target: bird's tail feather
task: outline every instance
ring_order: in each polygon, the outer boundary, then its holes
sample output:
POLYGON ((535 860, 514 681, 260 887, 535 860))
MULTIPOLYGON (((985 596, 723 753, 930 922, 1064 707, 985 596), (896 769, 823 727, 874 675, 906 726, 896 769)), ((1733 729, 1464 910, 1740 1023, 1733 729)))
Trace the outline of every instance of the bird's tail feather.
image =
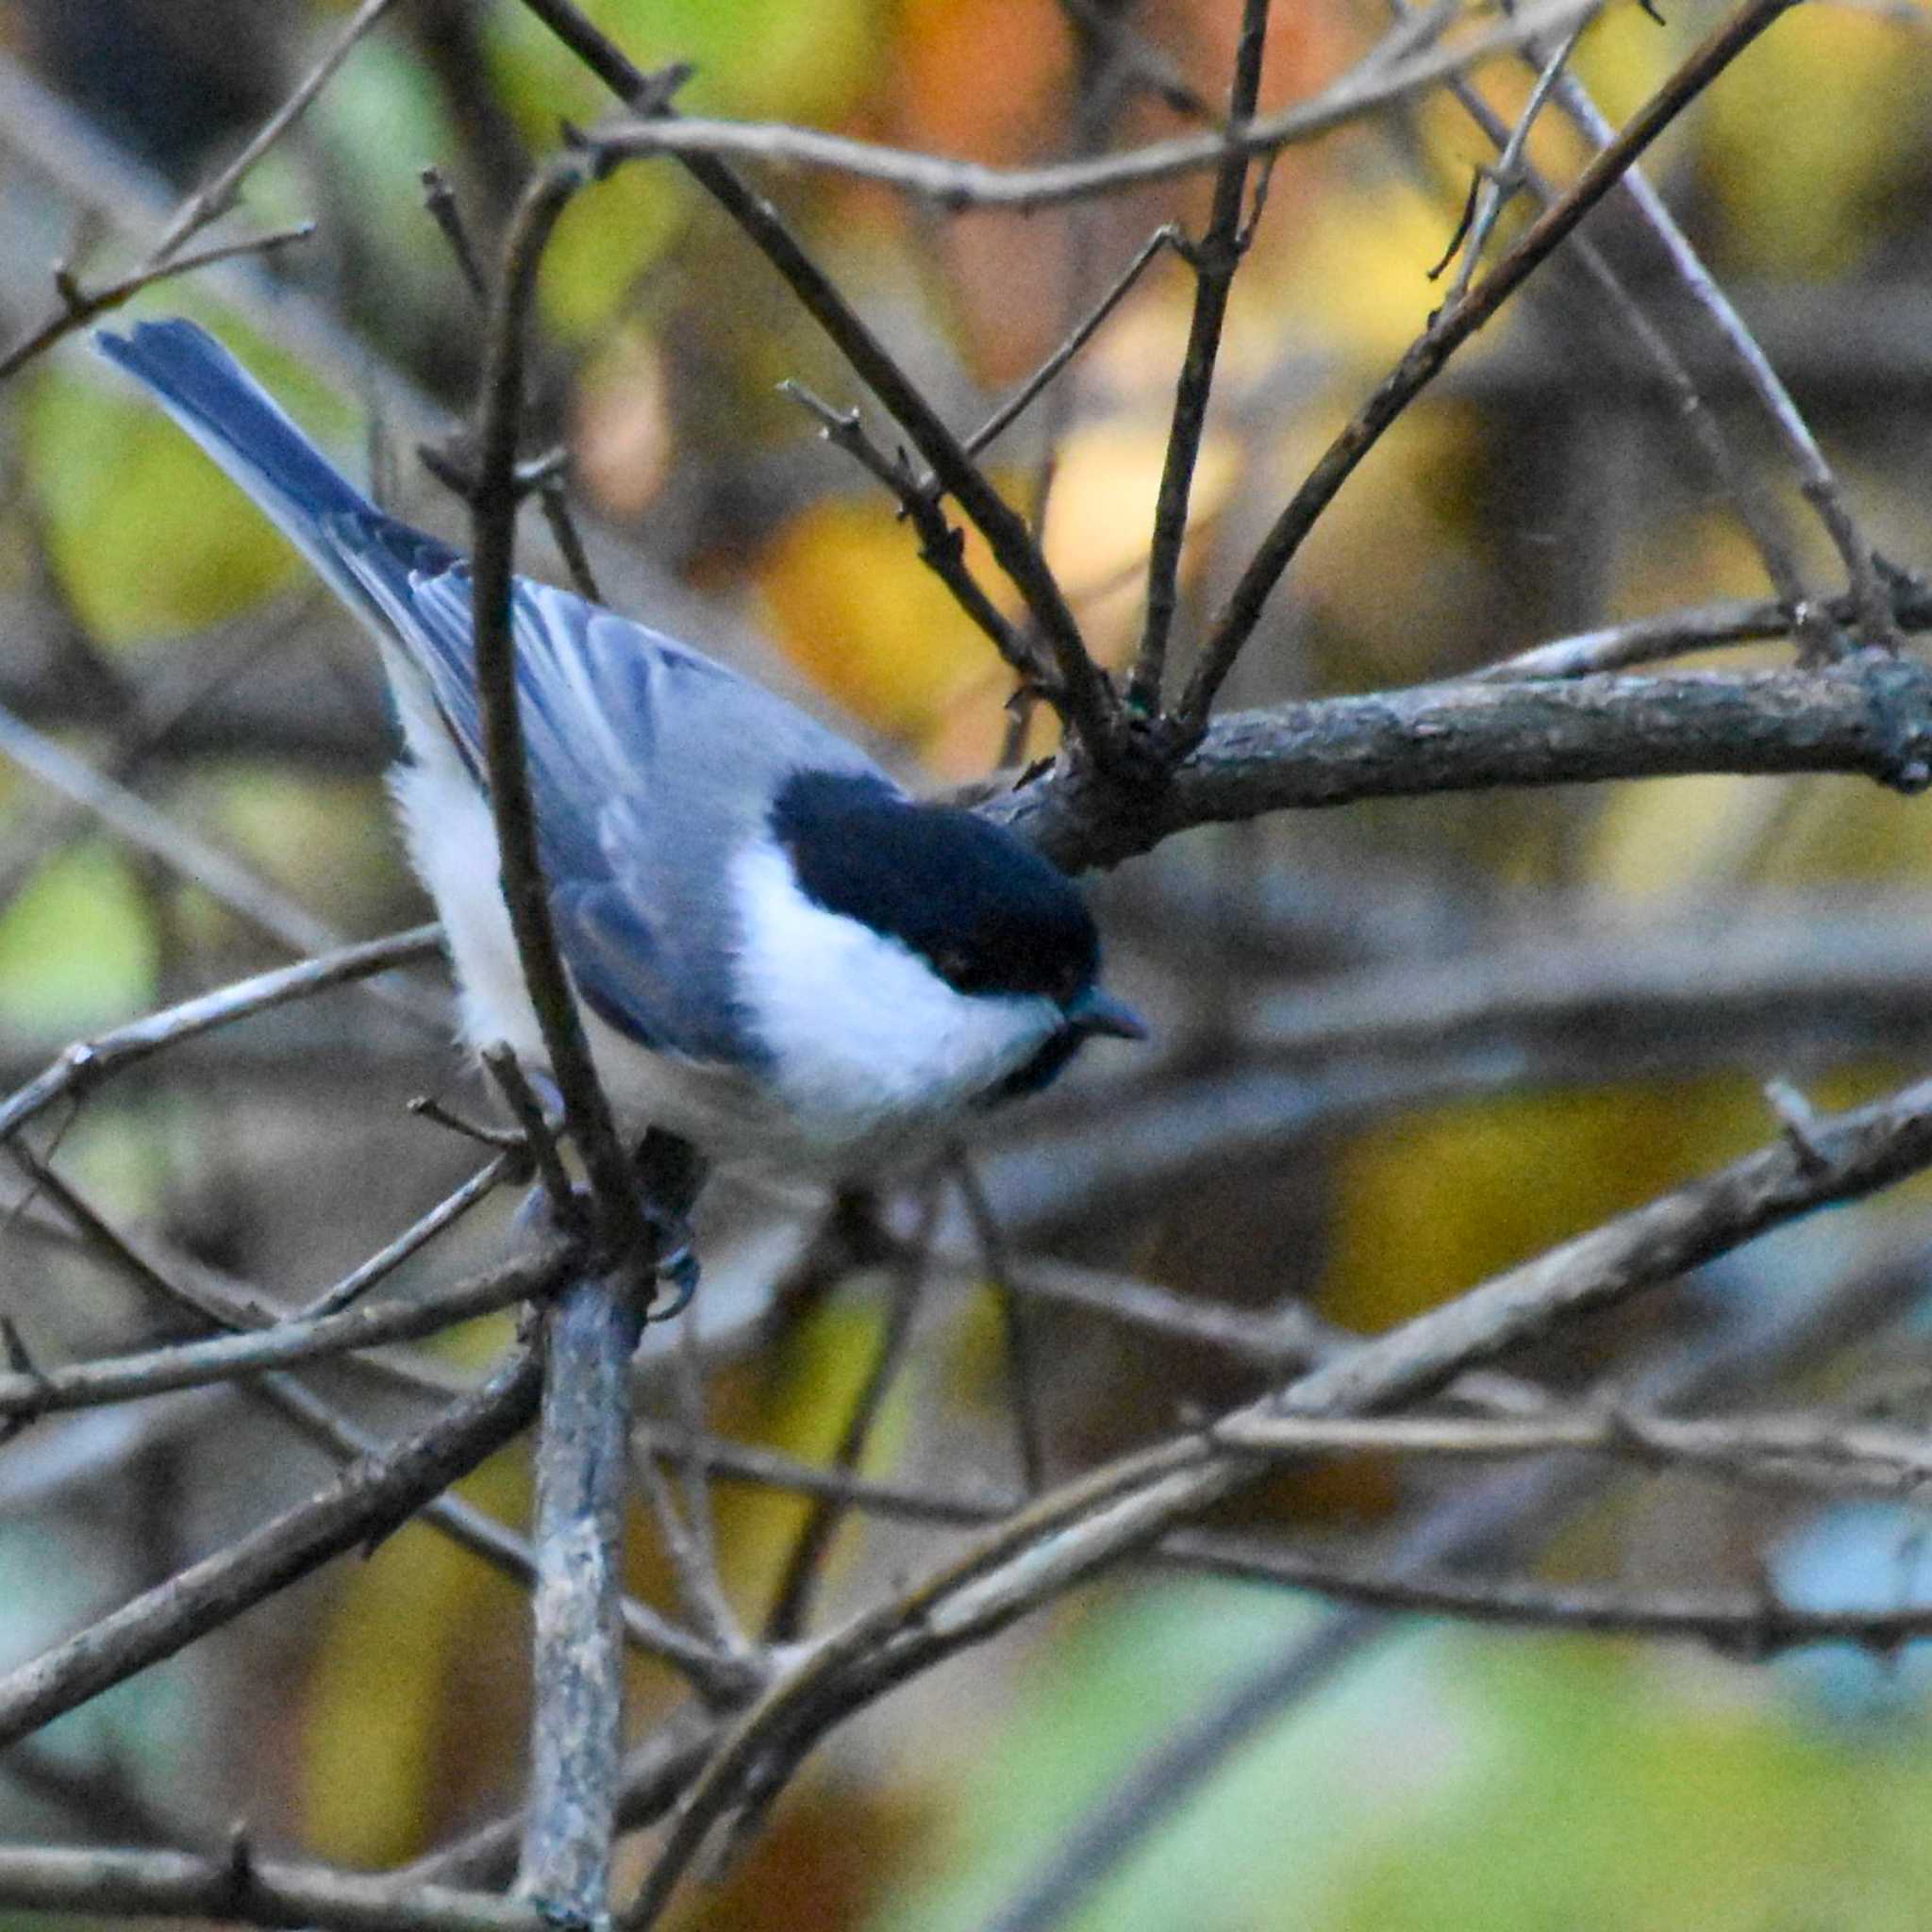
POLYGON ((97 350, 149 389, 171 416, 269 516, 330 584, 358 609, 367 606, 367 594, 346 570, 329 520, 343 516, 375 517, 379 514, 224 346, 195 323, 175 319, 138 324, 125 337, 101 330, 93 336, 97 350))

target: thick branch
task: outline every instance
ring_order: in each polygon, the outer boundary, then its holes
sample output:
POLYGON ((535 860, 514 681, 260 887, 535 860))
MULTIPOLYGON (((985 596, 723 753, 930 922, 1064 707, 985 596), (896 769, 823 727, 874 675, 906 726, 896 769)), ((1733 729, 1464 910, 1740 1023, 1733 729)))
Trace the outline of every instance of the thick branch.
POLYGON ((1193 824, 1243 820, 1273 810, 1336 806, 1376 797, 1715 773, 1756 774, 1829 772, 1863 774, 1908 794, 1932 784, 1932 672, 1916 660, 1865 652, 1824 669, 1737 675, 1590 676, 1560 682, 1442 684, 1223 715, 1161 791, 1120 795, 1096 775, 1056 772, 981 807, 1066 867, 1111 866, 1193 824))
POLYGON ((624 1682, 622 1540, 630 1407, 629 1362, 638 1336, 638 1307, 602 1279, 575 1283, 558 1300, 545 1322, 546 1362, 537 1457, 531 1771, 520 1889, 556 1924, 598 1926, 608 1922, 610 1858, 618 1791, 624 1682))

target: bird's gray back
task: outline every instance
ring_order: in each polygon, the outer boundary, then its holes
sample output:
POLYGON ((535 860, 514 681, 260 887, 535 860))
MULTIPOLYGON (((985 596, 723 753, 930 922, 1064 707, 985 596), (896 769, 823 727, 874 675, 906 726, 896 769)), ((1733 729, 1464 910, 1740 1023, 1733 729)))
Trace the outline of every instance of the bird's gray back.
MULTIPOLYGON (((645 1045, 703 1061, 752 1067, 760 1058, 733 997, 732 959, 741 942, 728 882, 732 862, 749 841, 767 835, 771 805, 786 777, 804 768, 884 777, 863 751, 791 704, 679 642, 557 588, 518 578, 511 604, 519 699, 541 850, 561 948, 587 1002, 609 1024, 645 1045)), ((485 759, 474 667, 472 587, 467 562, 383 519, 375 528, 336 532, 353 570, 396 624, 467 766, 482 784, 485 759)))

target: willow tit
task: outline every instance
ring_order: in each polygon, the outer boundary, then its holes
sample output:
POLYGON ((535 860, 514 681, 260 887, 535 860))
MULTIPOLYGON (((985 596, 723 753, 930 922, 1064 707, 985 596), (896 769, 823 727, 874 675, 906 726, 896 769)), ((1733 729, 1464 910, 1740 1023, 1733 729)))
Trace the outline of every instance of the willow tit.
MULTIPOLYGON (((1044 1088, 1091 1036, 1145 1037, 1138 1018, 1099 988, 1097 932, 1067 878, 1013 836, 967 811, 911 798, 860 749, 795 708, 681 643, 555 587, 518 577, 511 593, 518 689, 539 841, 558 938, 579 999, 598 1072, 626 1125, 674 1131, 712 1159, 837 1174, 877 1163, 974 1109, 1044 1088)), ((225 349, 194 324, 175 319, 95 337, 101 352, 137 379, 284 532, 379 642, 407 751, 391 781, 412 862, 440 911, 461 992, 461 1030, 473 1049, 501 1041, 541 1069, 544 1052, 511 937, 484 780, 468 564, 455 550, 381 512, 344 478, 225 349)))

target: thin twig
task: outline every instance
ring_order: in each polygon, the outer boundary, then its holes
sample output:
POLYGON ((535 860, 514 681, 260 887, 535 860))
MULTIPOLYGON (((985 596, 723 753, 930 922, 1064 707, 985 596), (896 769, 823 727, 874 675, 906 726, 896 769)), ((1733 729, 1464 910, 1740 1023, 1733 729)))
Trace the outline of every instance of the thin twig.
POLYGON ((569 1257, 556 1248, 434 1292, 369 1307, 292 1318, 270 1327, 197 1341, 179 1341, 142 1354, 20 1373, 0 1372, 0 1418, 27 1417, 102 1404, 144 1399, 164 1392, 340 1356, 380 1344, 418 1340, 547 1292, 562 1280, 569 1257))
POLYGON ((478 1057, 497 1086, 521 1133, 523 1143, 540 1177, 549 1216, 559 1230, 579 1231, 582 1218, 575 1188, 552 1127, 511 1049, 499 1042, 484 1047, 478 1057))
MULTIPOLYGON (((1870 543, 1854 522, 1839 480, 1768 356, 1701 259, 1657 192, 1640 170, 1624 176, 1624 191, 1660 243, 1678 281, 1712 324, 1749 387, 1756 393, 1798 474, 1801 491, 1815 511, 1845 567, 1858 641, 1882 648, 1895 641, 1896 631, 1870 543)), ((1613 140, 1613 130, 1574 74, 1564 74, 1554 97, 1587 138, 1601 148, 1613 140)), ((1830 622, 1814 608, 1794 609, 1793 619, 1827 655, 1833 648, 1830 622)))
POLYGON ((345 983, 436 957, 440 944, 440 927, 425 924, 387 938, 334 950, 204 994, 69 1047, 39 1075, 0 1103, 0 1141, 5 1141, 56 1102, 80 1098, 121 1069, 225 1025, 345 983))
POLYGON ((212 246, 192 255, 151 264, 99 288, 88 289, 64 271, 57 273, 59 305, 0 357, 0 383, 61 341, 155 285, 224 262, 246 257, 267 257, 313 235, 316 225, 305 221, 256 238, 212 246))
POLYGON ((419 172, 425 208, 443 235, 461 277, 480 310, 488 302, 488 285, 454 192, 441 168, 432 164, 424 166, 419 172))
MULTIPOLYGON (((885 1322, 865 1377, 853 1401, 832 1457, 832 1468, 846 1474, 860 1467, 889 1391, 904 1365, 922 1298, 932 1236, 937 1224, 939 1189, 929 1180, 919 1229, 894 1271, 885 1322)), ((807 1627, 832 1543, 846 1517, 841 1497, 820 1498, 808 1512, 787 1557, 762 1634, 767 1648, 794 1641, 807 1627)))
POLYGON ((1040 1385, 1040 1356, 1031 1311, 1019 1289, 999 1223, 964 1149, 959 1149, 955 1159, 955 1176, 978 1251, 980 1266, 1000 1305, 1005 1338, 1008 1392, 1012 1408, 1023 1488, 1028 1495, 1038 1493, 1046 1484, 1045 1427, 1040 1385))
MULTIPOLYGON (((561 449, 519 472, 534 487, 539 504, 575 591, 590 602, 604 601, 569 504, 566 486, 567 458, 561 449)), ((420 173, 425 208, 449 245, 459 274, 482 315, 489 314, 490 288, 454 192, 439 168, 427 165, 420 173)), ((422 452, 427 467, 445 483, 455 483, 446 456, 427 448, 422 452)))
POLYGON ((839 410, 795 379, 781 381, 779 390, 819 421, 821 437, 850 455, 893 495, 921 539, 920 557, 1028 688, 1040 689, 1051 673, 980 585, 965 559, 963 532, 948 522, 934 486, 913 476, 905 462, 887 456, 865 431, 858 410, 839 410))
MULTIPOLYGON (((752 1658, 752 1650, 738 1624, 719 1576, 708 1528, 701 1534, 696 1525, 700 1520, 694 1513, 689 1522, 674 1493, 668 1474, 656 1457, 640 1453, 641 1431, 634 1427, 629 1446, 640 1484, 648 1500, 673 1572, 684 1614, 716 1649, 752 1658)), ((696 1475, 703 1468, 698 1460, 686 1460, 686 1474, 696 1475)), ((692 1333, 691 1324, 681 1324, 680 1339, 692 1333)))
MULTIPOLYGON (((720 1650, 749 1656, 752 1649, 737 1619, 722 1576, 708 1465, 700 1458, 688 1458, 684 1466, 686 1494, 682 1512, 664 1483, 659 1519, 678 1524, 684 1530, 682 1544, 672 1547, 689 1613, 720 1650)), ((688 1440, 702 1435, 705 1424, 703 1365, 696 1324, 681 1323, 674 1340, 672 1377, 681 1429, 688 1440)), ((657 1460, 647 1454, 640 1456, 648 1474, 657 1473, 657 1460)), ((638 1454, 641 1440, 634 1430, 631 1449, 638 1454)))
MULTIPOLYGON (((1451 304, 1462 300, 1494 227, 1509 199, 1523 188, 1525 146, 1536 120, 1589 23, 1581 23, 1568 33, 1541 66, 1524 108, 1503 143, 1496 163, 1481 169, 1465 224, 1458 237, 1462 262, 1448 295, 1451 304)), ((1452 242, 1451 252, 1432 274, 1440 274, 1456 251, 1457 242, 1452 242)))
MULTIPOLYGON (((611 152, 674 154, 691 165, 724 157, 826 170, 883 183, 928 199, 948 211, 998 207, 1023 212, 1128 191, 1218 168, 1231 149, 1255 156, 1310 141, 1507 53, 1543 33, 1564 30, 1597 9, 1601 0, 1545 0, 1519 9, 1514 19, 1458 44, 1399 64, 1346 74, 1316 96, 1237 128, 1159 142, 1097 158, 1036 167, 1004 168, 892 148, 796 126, 691 118, 602 126, 591 137, 598 147, 611 152)), ((550 24, 558 0, 523 0, 550 24)))
POLYGON ((1747 1482, 1825 1491, 1862 1491, 1892 1495, 1915 1493, 1932 1477, 1932 1441, 1924 1432, 1840 1420, 1817 1414, 1675 1418, 1614 1407, 1546 1410, 1533 1417, 1245 1416, 1208 1430, 1217 1441, 1236 1451, 1277 1459, 1334 1452, 1428 1456, 1439 1459, 1505 1457, 1583 1451, 1663 1466, 1706 1470, 1747 1482))
MULTIPOLYGON (((1182 231, 1171 223, 1156 230, 1094 305, 1029 376, 965 441, 964 446, 970 455, 978 456, 1022 415, 1095 334, 1137 283, 1145 270, 1163 250, 1180 248, 1182 231)), ((929 476, 918 486, 924 490, 934 486, 929 476)))
POLYGON ((691 1469, 701 1468, 719 1480, 835 1501, 850 1510, 946 1527, 973 1526, 999 1521, 1019 1507, 1024 1498, 996 1492, 942 1492, 924 1486, 891 1481, 804 1460, 755 1444, 641 1424, 633 1435, 645 1459, 691 1469))
POLYGON ((1205 729, 1215 695, 1257 623, 1268 598, 1318 517, 1370 449, 1456 352, 1559 245, 1661 133, 1733 60, 1794 4, 1794 0, 1748 0, 1669 76, 1614 140, 1595 155, 1563 196, 1547 209, 1466 295, 1440 310, 1389 375, 1341 432, 1274 522, 1237 583, 1217 619, 1178 708, 1183 744, 1205 729))
POLYGON ((1769 1591, 1656 1591, 1618 1584, 1557 1584, 1526 1577, 1477 1578, 1447 1574, 1416 1574, 1388 1566, 1345 1563, 1268 1547, 1251 1539, 1191 1533, 1168 1540, 1162 1550, 1178 1566, 1250 1581, 1265 1582, 1380 1609, 1514 1626, 1695 1641, 1755 1662, 1818 1642, 1852 1642, 1890 1658, 1902 1643, 1932 1633, 1932 1606, 1888 1604, 1828 1609, 1796 1606, 1769 1591))
MULTIPOLYGON (((1193 481, 1233 281, 1245 253, 1249 155, 1238 148, 1224 154, 1217 169, 1210 212, 1205 232, 1186 251, 1195 276, 1195 297, 1174 401, 1157 499, 1148 565, 1142 634, 1126 691, 1126 706, 1136 715, 1152 718, 1159 708, 1167 646, 1177 603, 1179 569, 1193 481)), ((1269 0, 1244 0, 1227 109, 1228 125, 1244 126, 1254 116, 1260 84, 1269 16, 1269 0)))
POLYGON ((377 24, 393 0, 364 0, 322 56, 252 139, 215 177, 193 192, 179 208, 149 255, 148 266, 168 262, 188 241, 234 207, 242 181, 267 152, 291 129, 366 34, 377 24))
POLYGON ((329 1288, 294 1311, 291 1321, 320 1321, 348 1307, 505 1184, 514 1184, 529 1173, 528 1158, 521 1148, 501 1153, 432 1209, 329 1288))

